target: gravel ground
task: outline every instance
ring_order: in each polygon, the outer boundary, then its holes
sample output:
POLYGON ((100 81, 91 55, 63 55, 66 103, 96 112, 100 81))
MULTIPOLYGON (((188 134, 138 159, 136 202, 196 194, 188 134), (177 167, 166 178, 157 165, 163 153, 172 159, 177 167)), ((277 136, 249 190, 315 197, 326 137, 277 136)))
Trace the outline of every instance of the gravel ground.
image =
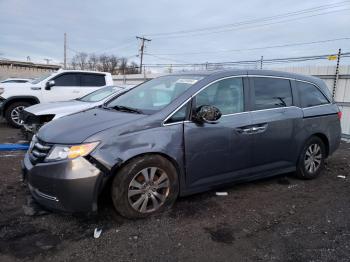
MULTIPOLYGON (((253 182, 222 189, 222 191, 228 192, 228 196, 216 196, 214 191, 179 199, 171 210, 163 214, 142 220, 127 220, 117 215, 113 210, 111 202, 105 198, 97 215, 51 213, 42 209, 32 201, 25 186, 20 182, 21 176, 20 163, 24 153, 4 152, 0 153, 0 261, 172 261, 350 261, 350 143, 342 143, 340 149, 328 159, 325 172, 316 180, 308 181, 299 180, 288 174, 270 179, 253 182), (97 239, 93 238, 95 228, 102 228, 102 235, 97 239)), ((13 143, 21 140, 20 131, 6 127, 5 123, 0 123, 0 143, 9 142, 13 143)))

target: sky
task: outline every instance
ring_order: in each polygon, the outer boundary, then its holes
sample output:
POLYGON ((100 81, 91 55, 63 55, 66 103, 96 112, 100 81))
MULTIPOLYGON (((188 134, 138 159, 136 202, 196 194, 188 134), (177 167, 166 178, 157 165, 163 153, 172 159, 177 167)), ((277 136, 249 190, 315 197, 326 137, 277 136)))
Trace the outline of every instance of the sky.
POLYGON ((144 63, 148 64, 165 63, 195 63, 252 60, 258 60, 262 55, 265 59, 274 58, 317 55, 335 53, 341 47, 343 52, 350 52, 350 1, 302 0, 247 0, 243 1, 221 0, 204 0, 200 1, 178 0, 138 1, 134 0, 118 1, 62 0, 58 1, 42 0, 0 0, 0 58, 26 60, 29 55, 32 61, 46 63, 44 59, 50 59, 54 63, 63 63, 63 34, 67 32, 68 60, 78 52, 101 54, 113 54, 119 56, 128 57, 130 61, 139 62, 138 51, 140 43, 135 36, 144 36, 153 40, 146 43, 144 63), (295 44, 315 42, 331 40, 327 42, 292 46, 295 44), (282 45, 292 45, 285 47, 263 48, 282 45), (296 15, 290 13, 305 10, 296 15))

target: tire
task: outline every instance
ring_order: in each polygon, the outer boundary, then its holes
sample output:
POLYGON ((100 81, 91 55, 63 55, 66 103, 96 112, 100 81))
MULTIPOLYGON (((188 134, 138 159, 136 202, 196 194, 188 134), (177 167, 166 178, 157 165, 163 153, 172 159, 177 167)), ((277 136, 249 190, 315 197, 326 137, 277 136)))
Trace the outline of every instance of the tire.
POLYGON ((16 128, 20 128, 21 126, 19 118, 19 112, 25 108, 32 105, 31 103, 27 102, 16 102, 11 104, 7 107, 7 108, 5 112, 5 118, 9 125, 16 128), (17 120, 15 120, 15 117, 18 117, 17 120))
POLYGON ((323 142, 319 137, 314 136, 309 138, 305 144, 299 158, 297 167, 296 176, 302 179, 313 179, 317 177, 322 171, 324 167, 324 163, 326 154, 325 146, 323 142), (313 156, 310 158, 311 154, 313 156))
POLYGON ((125 217, 134 219, 146 217, 164 210, 171 207, 177 198, 179 190, 178 176, 175 168, 172 163, 163 157, 156 155, 147 155, 133 159, 118 171, 113 180, 111 190, 111 195, 114 206, 118 213, 125 217), (149 182, 145 181, 148 176, 149 182))

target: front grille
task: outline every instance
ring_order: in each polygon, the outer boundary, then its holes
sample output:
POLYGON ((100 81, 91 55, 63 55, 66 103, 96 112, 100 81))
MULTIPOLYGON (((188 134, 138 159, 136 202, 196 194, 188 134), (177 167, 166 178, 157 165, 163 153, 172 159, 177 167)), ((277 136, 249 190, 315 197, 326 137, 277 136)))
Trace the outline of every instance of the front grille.
POLYGON ((46 157, 50 151, 52 147, 52 145, 43 142, 38 139, 36 139, 33 146, 30 150, 29 155, 30 160, 32 163, 33 164, 44 162, 44 161, 46 157))

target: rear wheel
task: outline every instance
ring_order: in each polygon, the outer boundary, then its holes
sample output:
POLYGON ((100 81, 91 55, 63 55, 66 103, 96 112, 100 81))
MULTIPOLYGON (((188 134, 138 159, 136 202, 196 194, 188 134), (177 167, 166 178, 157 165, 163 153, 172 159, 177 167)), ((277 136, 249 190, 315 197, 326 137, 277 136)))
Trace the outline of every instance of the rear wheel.
POLYGON ((177 197, 179 190, 178 179, 176 170, 170 161, 158 155, 147 155, 142 157, 136 158, 123 167, 116 175, 113 181, 111 191, 112 198, 115 209, 122 215, 129 218, 137 218, 146 217, 150 215, 161 211, 172 206, 177 197))
POLYGON ((20 112, 25 108, 31 105, 29 102, 16 102, 8 106, 5 112, 5 117, 9 125, 10 124, 12 127, 19 128, 23 125, 22 124, 20 118, 20 112))
POLYGON ((322 140, 315 136, 309 139, 306 143, 299 158, 296 175, 300 178, 307 179, 312 179, 317 177, 322 171, 324 167, 325 151, 325 146, 322 140))

